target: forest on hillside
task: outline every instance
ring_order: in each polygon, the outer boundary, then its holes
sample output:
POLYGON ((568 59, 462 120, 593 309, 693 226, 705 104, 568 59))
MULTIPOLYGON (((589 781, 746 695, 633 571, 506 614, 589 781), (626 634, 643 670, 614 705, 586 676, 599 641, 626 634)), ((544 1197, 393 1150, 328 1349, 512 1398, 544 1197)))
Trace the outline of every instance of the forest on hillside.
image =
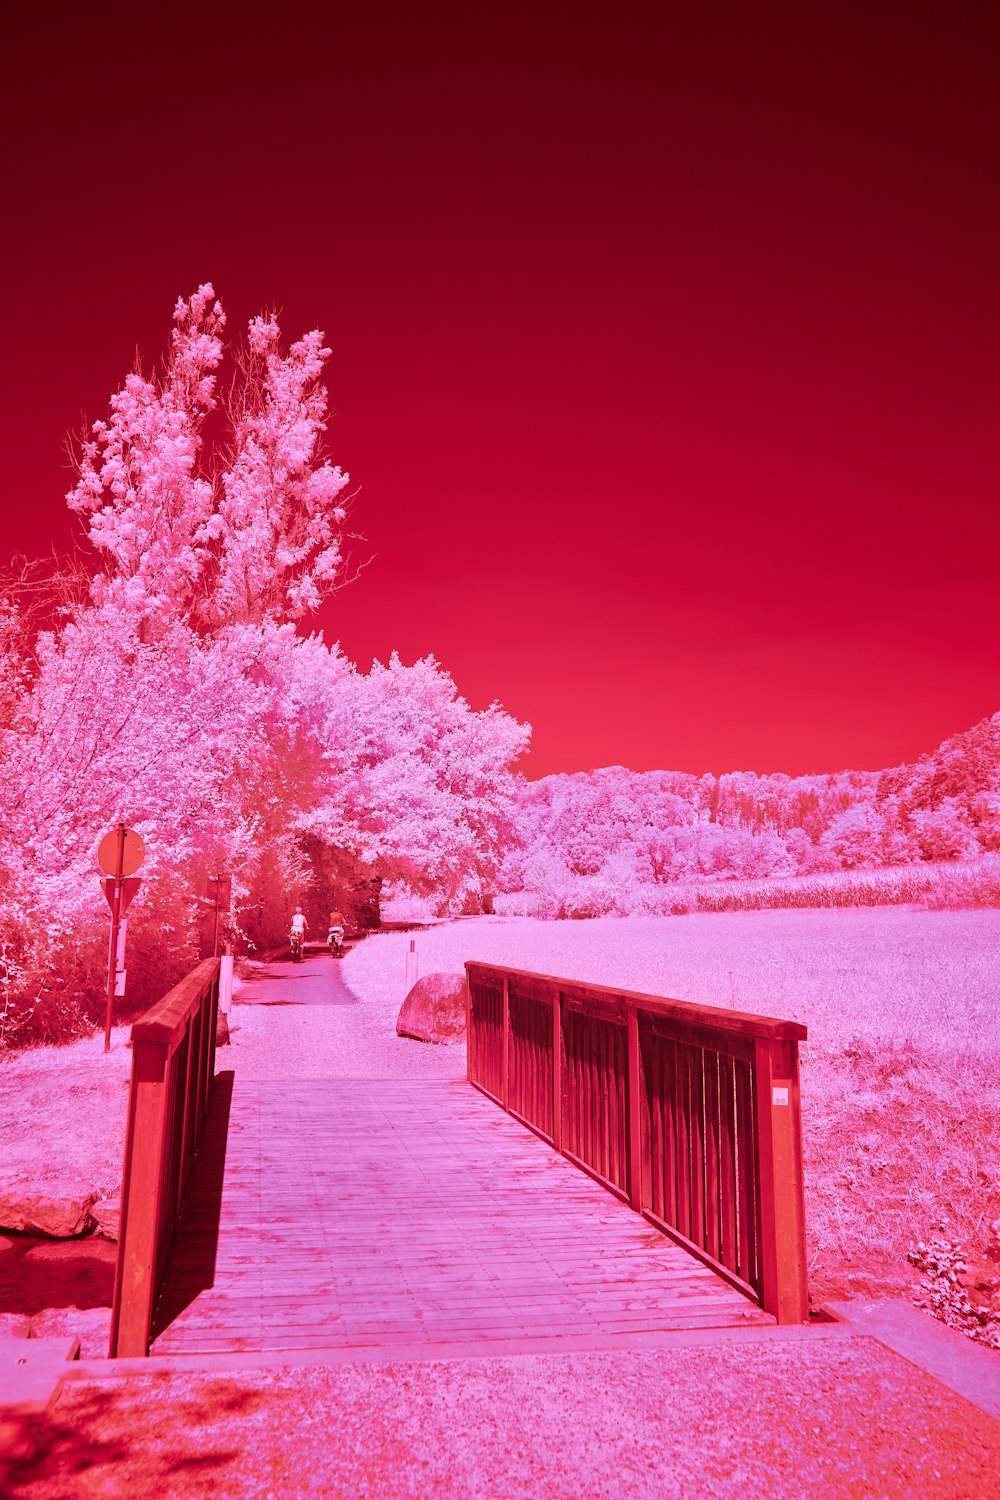
MULTIPOLYGON (((753 882, 928 865, 978 863, 1000 850, 1000 713, 951 738, 916 762, 878 772, 846 771, 833 775, 795 776, 736 771, 718 776, 663 772, 634 773, 620 766, 522 783, 516 797, 518 836, 500 870, 500 889, 528 898, 503 902, 503 908, 545 915, 600 915, 614 912, 671 910, 673 899, 662 889, 725 881, 753 882)), ((986 859, 990 889, 994 883, 993 860, 986 859)))
POLYGON ((105 988, 108 921, 95 858, 100 836, 120 821, 136 829, 147 845, 141 893, 128 914, 128 996, 133 1005, 155 1000, 205 953, 209 877, 232 876, 228 937, 253 952, 282 941, 295 903, 304 903, 314 933, 336 903, 358 924, 378 922, 380 908, 440 915, 512 910, 559 917, 689 909, 692 882, 719 889, 747 882, 795 884, 888 869, 982 868, 991 874, 972 896, 993 901, 995 852, 1000 848, 1000 714, 957 736, 912 766, 831 776, 639 774, 617 767, 529 782, 516 769, 531 734, 497 703, 475 712, 433 656, 406 665, 395 655, 364 673, 310 627, 318 604, 344 581, 350 481, 326 451, 325 344, 316 329, 286 346, 274 316, 253 318, 241 339, 228 343, 225 314, 209 283, 176 305, 168 354, 156 370, 134 369, 77 446, 68 506, 81 522, 78 552, 56 565, 28 564, 6 580, 0 605, 0 1047, 69 1034, 94 1014, 105 988))

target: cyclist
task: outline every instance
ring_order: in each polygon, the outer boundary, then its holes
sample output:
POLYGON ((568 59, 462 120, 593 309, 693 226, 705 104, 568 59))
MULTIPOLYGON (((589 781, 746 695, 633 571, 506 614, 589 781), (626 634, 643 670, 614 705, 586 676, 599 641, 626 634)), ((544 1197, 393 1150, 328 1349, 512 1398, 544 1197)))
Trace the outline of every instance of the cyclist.
POLYGON ((306 926, 306 921, 301 906, 297 906, 291 921, 290 944, 293 959, 297 959, 301 956, 306 926))
POLYGON ((345 932, 345 923, 343 915, 338 909, 333 909, 330 914, 328 926, 328 936, 327 941, 330 951, 338 956, 342 956, 345 932))

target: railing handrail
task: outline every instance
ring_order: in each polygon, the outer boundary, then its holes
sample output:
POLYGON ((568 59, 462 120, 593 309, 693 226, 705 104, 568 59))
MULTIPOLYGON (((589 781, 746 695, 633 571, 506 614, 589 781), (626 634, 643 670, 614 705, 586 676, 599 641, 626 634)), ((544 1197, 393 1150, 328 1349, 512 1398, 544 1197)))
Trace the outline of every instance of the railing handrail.
POLYGON ((599 984, 515 969, 482 961, 472 960, 465 963, 466 972, 476 971, 495 974, 498 979, 523 979, 557 988, 564 996, 587 995, 599 1000, 610 998, 623 1003, 626 1008, 647 1011, 662 1017, 700 1026, 776 1041, 799 1041, 807 1039, 807 1027, 801 1023, 785 1019, 726 1009, 717 1006, 636 992, 599 984))
POLYGON ((208 958, 183 978, 158 1002, 133 1023, 131 1037, 133 1045, 137 1042, 159 1042, 166 1046, 168 1055, 172 1054, 183 1039, 192 1012, 199 1004, 206 986, 220 971, 220 959, 208 958))

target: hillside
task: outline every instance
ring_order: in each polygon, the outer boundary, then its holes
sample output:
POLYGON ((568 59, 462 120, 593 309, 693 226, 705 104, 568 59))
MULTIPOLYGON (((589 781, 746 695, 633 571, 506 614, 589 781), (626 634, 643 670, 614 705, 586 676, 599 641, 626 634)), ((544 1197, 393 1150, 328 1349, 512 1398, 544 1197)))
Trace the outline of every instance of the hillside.
POLYGON ((518 815, 523 838, 508 854, 501 873, 501 891, 533 893, 560 902, 570 916, 640 908, 626 893, 694 882, 753 881, 931 864, 967 864, 1000 850, 1000 713, 949 739, 917 761, 878 772, 857 771, 797 776, 736 771, 716 776, 664 771, 636 773, 620 767, 551 776, 520 786, 518 815))

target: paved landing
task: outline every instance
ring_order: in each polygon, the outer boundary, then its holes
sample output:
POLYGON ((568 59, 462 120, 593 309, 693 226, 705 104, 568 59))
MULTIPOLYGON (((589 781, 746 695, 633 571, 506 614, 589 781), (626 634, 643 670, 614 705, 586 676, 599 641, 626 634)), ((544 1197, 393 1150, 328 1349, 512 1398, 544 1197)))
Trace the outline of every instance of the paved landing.
POLYGON ((175 1262, 154 1323, 153 1354, 338 1348, 491 1347, 518 1342, 590 1341, 681 1329, 769 1324, 773 1320, 465 1083, 350 1080, 234 1083, 224 1074, 216 1084, 210 1121, 196 1166, 175 1262))

